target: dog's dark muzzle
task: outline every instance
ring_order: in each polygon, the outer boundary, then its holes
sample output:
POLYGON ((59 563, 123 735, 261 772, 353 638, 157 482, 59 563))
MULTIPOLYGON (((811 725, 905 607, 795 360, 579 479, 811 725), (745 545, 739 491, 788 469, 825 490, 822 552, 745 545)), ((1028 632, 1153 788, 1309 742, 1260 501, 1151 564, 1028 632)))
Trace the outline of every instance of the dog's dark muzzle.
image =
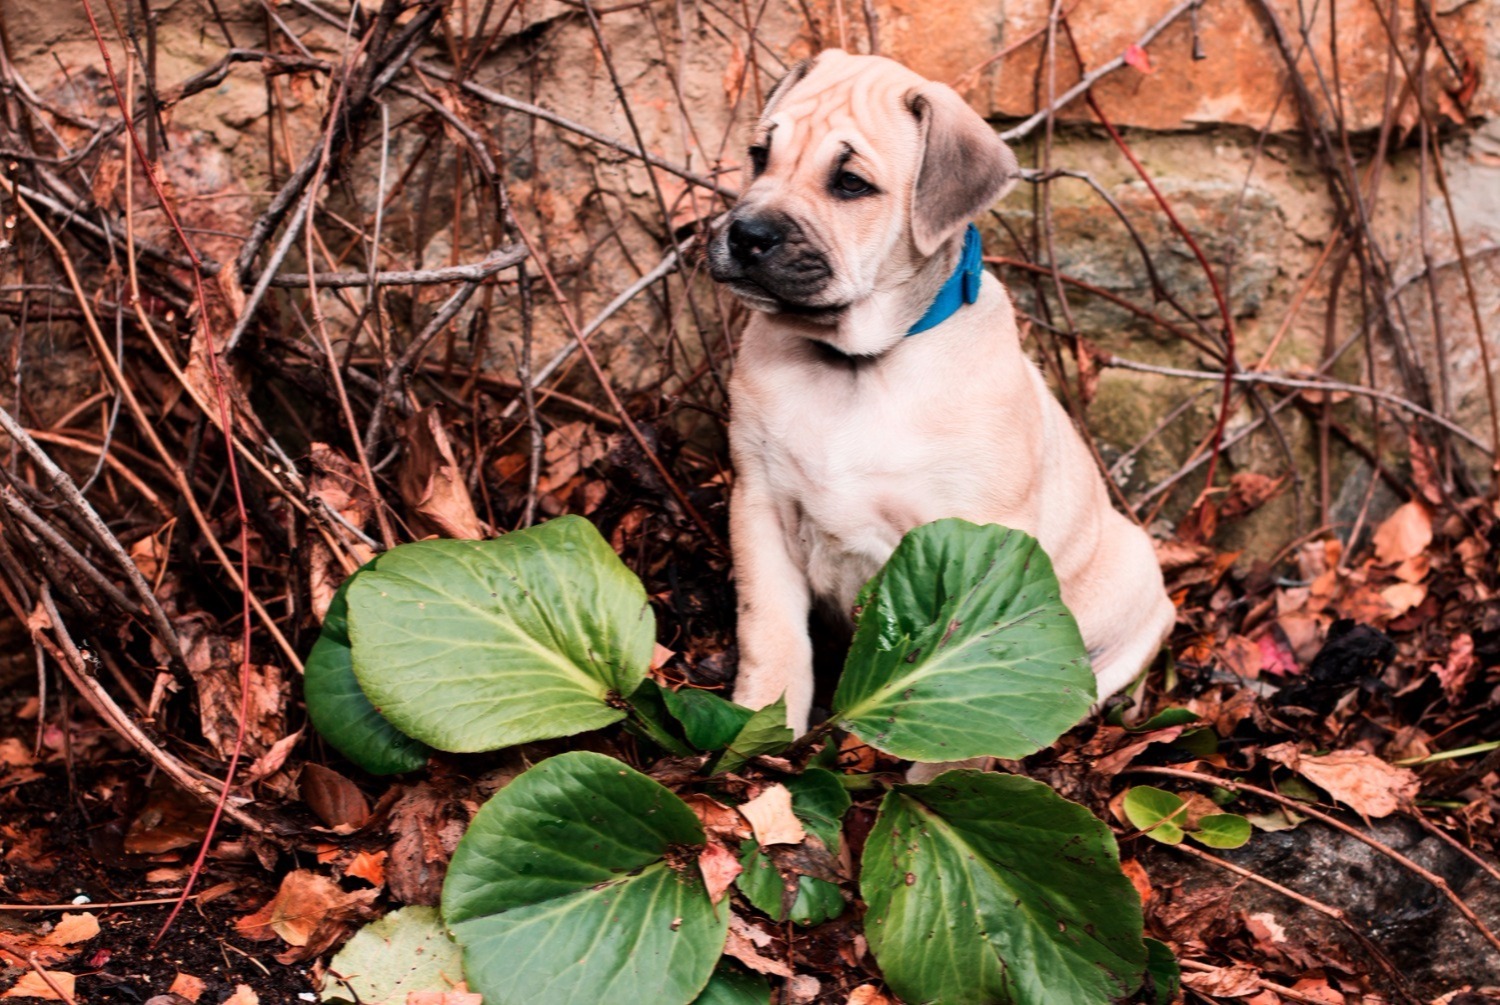
POLYGON ((824 253, 814 248, 796 223, 778 214, 732 215, 728 226, 713 239, 709 255, 710 272, 713 278, 750 297, 774 301, 779 308, 791 312, 802 310, 825 310, 825 306, 815 302, 832 278, 832 270, 824 253))

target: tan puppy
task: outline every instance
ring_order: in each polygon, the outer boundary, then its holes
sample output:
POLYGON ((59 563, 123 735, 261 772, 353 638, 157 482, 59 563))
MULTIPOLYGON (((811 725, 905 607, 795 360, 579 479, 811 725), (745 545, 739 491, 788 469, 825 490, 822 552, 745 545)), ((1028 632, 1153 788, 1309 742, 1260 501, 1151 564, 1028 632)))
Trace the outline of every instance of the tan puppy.
POLYGON ((945 516, 1005 525, 1034 534, 1050 556, 1091 655, 1101 700, 1129 682, 1155 653, 1175 621, 1148 536, 1113 509, 1092 457, 1020 345, 1012 306, 1003 285, 987 273, 976 283, 977 297, 935 326, 907 337, 956 270, 968 223, 1009 189, 1018 173, 1015 158, 990 127, 951 88, 925 79, 890 60, 830 50, 794 68, 771 92, 749 151, 754 177, 708 252, 712 274, 756 311, 741 337, 732 384, 731 448, 736 474, 731 504, 731 534, 739 596, 739 669, 735 700, 759 708, 786 694, 790 726, 806 731, 813 691, 808 612, 815 602, 847 615, 858 591, 910 529, 945 516))

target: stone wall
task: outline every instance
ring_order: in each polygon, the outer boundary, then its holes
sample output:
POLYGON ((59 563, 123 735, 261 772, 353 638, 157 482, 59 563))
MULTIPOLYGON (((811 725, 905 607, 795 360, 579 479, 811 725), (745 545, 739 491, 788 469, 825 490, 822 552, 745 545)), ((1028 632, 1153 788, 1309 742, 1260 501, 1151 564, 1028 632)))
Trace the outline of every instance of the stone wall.
MULTIPOLYGON (((881 0, 652 0, 599 6, 607 61, 580 4, 567 0, 470 3, 450 6, 443 40, 424 57, 439 68, 467 52, 475 83, 532 102, 631 146, 636 129, 651 153, 735 187, 745 129, 766 90, 793 60, 834 44, 868 52, 874 34, 882 52, 955 86, 1004 133, 1163 23, 1141 58, 1100 78, 1093 95, 1227 283, 1242 365, 1296 373, 1317 368, 1329 346, 1355 339, 1331 373, 1411 396, 1411 376, 1396 372, 1398 350, 1420 361, 1433 406, 1487 441, 1488 416, 1476 329, 1435 167, 1439 152, 1472 268, 1479 317, 1493 343, 1500 324, 1500 6, 1493 0, 1441 0, 1424 20, 1383 0, 1205 0, 1198 9, 1158 0, 1129 5, 1062 1, 1068 29, 1049 35, 1045 0, 881 0), (1371 324, 1369 276, 1340 260, 1357 212, 1337 209, 1327 182, 1328 161, 1357 164, 1382 270, 1396 291, 1389 325, 1371 324), (1305 129, 1278 33, 1335 143, 1322 157, 1305 129), (1409 70, 1425 77, 1425 114, 1440 127, 1441 147, 1424 152, 1409 70), (1299 9, 1316 18, 1302 31, 1299 9), (1421 278, 1430 258, 1437 281, 1421 278)), ((1012 260, 1042 260, 1049 245, 1067 282, 1064 313, 1053 277, 1010 266, 1000 269, 1028 314, 1039 354, 1068 317, 1087 347, 1157 366, 1212 371, 1218 363, 1171 331, 1175 327, 1213 341, 1222 327, 1202 269, 1091 108, 1080 99, 1058 109, 1053 129, 1033 128, 1015 143, 1025 165, 1088 175, 1021 187, 985 221, 988 254, 1012 260), (1137 245, 1105 194, 1140 235, 1162 282, 1154 291, 1137 245), (1136 306, 1132 313, 1088 286, 1136 306), (1187 314, 1158 299, 1168 292, 1187 314)), ((674 229, 717 215, 722 201, 592 140, 438 85, 437 92, 491 147, 519 216, 539 241, 579 320, 586 318, 661 259, 674 229)), ((222 83, 171 108, 164 165, 178 193, 190 197, 206 251, 227 259, 268 194, 267 136, 287 164, 316 144, 331 97, 325 76, 264 77, 252 62, 232 67, 222 83)), ((391 93, 384 259, 405 267, 471 260, 485 251, 483 221, 466 220, 472 181, 459 135, 410 98, 391 93)), ((724 408, 713 384, 737 310, 706 282, 675 280, 634 302, 600 331, 600 352, 617 386, 724 408)), ((1214 422, 1215 385, 1174 376, 1105 369, 1087 418, 1124 491, 1138 501, 1192 456, 1214 422)), ((311 54, 342 59, 344 9, 293 0, 269 6, 229 0, 152 0, 156 86, 162 91, 217 62, 229 45, 293 51, 270 18, 280 18, 311 54)), ((17 72, 42 99, 88 119, 111 111, 96 45, 77 4, 6 4, 0 14, 4 45, 17 72)), ((1263 549, 1317 523, 1318 437, 1304 407, 1282 407, 1276 436, 1268 424, 1228 451, 1229 469, 1301 474, 1305 498, 1281 495, 1243 535, 1263 549)), ((356 153, 327 192, 326 209, 352 221, 374 214, 383 134, 367 124, 356 153)), ((1384 411, 1377 433, 1363 399, 1339 401, 1334 414, 1393 467, 1406 452, 1409 412, 1384 411)), ((486 317, 489 366, 513 373, 517 326, 508 287, 486 317)), ((1334 443, 1331 484, 1358 504, 1369 467, 1344 443, 1334 443)), ((538 358, 567 344, 562 318, 539 295, 538 358)), ((1280 393, 1268 390, 1230 416, 1229 433, 1260 419, 1280 393)), ((1179 514, 1199 484, 1189 478, 1164 512, 1179 514)), ((598 397, 580 370, 564 384, 579 396, 598 397)))

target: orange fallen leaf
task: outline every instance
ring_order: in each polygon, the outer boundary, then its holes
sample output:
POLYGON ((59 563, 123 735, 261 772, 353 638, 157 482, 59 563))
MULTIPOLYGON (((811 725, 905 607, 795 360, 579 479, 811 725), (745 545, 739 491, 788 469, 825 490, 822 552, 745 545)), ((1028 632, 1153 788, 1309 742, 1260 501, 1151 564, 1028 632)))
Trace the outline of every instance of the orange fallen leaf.
POLYGON ((1422 603, 1427 595, 1427 587, 1420 583, 1398 582, 1383 589, 1380 594, 1383 600, 1391 607, 1392 617, 1398 617, 1422 603))
POLYGON ((379 888, 385 884, 385 871, 384 862, 388 855, 387 851, 382 850, 374 853, 363 851, 356 854, 344 871, 346 876, 363 879, 379 888))
POLYGON ((1184 973, 1181 979, 1183 985, 1203 994, 1227 997, 1240 997, 1256 993, 1260 988, 1259 972, 1254 968, 1244 964, 1236 964, 1229 967, 1219 967, 1209 971, 1184 973))
POLYGON ((220 1005, 260 1005, 259 996, 248 985, 239 984, 232 995, 224 1000, 220 1005))
POLYGON ((1293 744, 1285 743, 1263 750, 1264 755, 1290 768, 1366 818, 1378 818, 1388 816, 1417 795, 1420 789, 1420 782, 1416 774, 1407 769, 1395 766, 1361 750, 1339 750, 1320 756, 1304 756, 1297 752, 1293 744))
POLYGON ((891 1005, 892 999, 882 993, 876 985, 866 984, 853 989, 846 1001, 846 1005, 891 1005))
POLYGON ((1397 508, 1377 529, 1373 539, 1378 561, 1382 564, 1395 564, 1403 562, 1425 551, 1430 544, 1433 536, 1431 514, 1423 502, 1411 501, 1397 508))
POLYGON ((191 1002, 197 1002, 205 990, 206 986, 204 981, 194 976, 180 972, 178 972, 168 990, 172 994, 177 994, 191 1002))
POLYGON ((85 912, 76 914, 65 914, 50 933, 41 940, 43 944, 54 946, 68 946, 87 941, 100 934, 100 926, 94 914, 85 912))
POLYGON ((749 924, 737 915, 732 915, 724 951, 725 955, 731 956, 758 973, 790 978, 793 972, 785 962, 765 956, 759 950, 770 945, 771 937, 757 926, 749 924))
POLYGON ((743 839, 752 836, 745 820, 736 810, 703 794, 689 793, 682 797, 710 835, 743 839))
POLYGON ((466 991, 452 990, 443 992, 427 991, 416 991, 408 992, 405 1005, 483 1005, 482 995, 466 991))
MULTIPOLYGON (((22 976, 18 982, 4 993, 0 998, 34 998, 48 1000, 65 1000, 63 996, 54 991, 37 971, 29 971, 22 976)), ((75 974, 58 971, 44 971, 47 975, 68 998, 72 998, 74 994, 75 974)))
POLYGON ((750 824, 757 843, 763 847, 776 844, 797 844, 806 839, 806 833, 801 822, 793 812, 790 790, 778 783, 766 787, 759 795, 739 807, 739 812, 750 824))
POLYGON ((722 899, 728 888, 743 870, 737 856, 718 840, 710 840, 699 855, 698 864, 712 902, 716 904, 722 899))

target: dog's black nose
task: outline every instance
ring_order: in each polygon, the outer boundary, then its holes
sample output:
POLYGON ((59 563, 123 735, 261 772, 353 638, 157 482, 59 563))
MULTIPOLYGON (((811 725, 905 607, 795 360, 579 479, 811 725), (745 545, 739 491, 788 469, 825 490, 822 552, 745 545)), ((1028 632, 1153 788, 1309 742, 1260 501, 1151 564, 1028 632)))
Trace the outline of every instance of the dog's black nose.
POLYGON ((751 264, 763 258, 783 242, 784 234, 775 225, 763 219, 741 218, 733 221, 728 232, 728 245, 733 257, 742 264, 751 264))

